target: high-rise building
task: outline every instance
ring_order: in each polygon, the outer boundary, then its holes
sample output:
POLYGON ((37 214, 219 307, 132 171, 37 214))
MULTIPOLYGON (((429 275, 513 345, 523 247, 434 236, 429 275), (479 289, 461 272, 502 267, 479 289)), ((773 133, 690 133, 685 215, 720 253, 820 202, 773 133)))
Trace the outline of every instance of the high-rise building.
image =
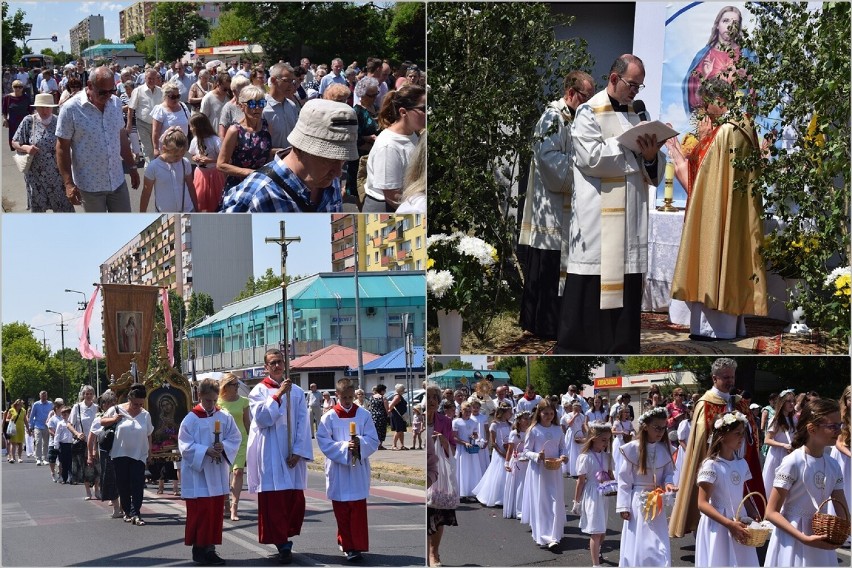
POLYGON ((253 259, 251 219, 249 215, 222 216, 218 215, 162 215, 130 240, 101 265, 101 283, 129 283, 166 286, 188 302, 193 291, 211 295, 216 311, 232 300, 244 287, 249 275, 253 275, 253 259))
MULTIPOLYGON (((405 271, 426 269, 426 216, 419 214, 400 215, 386 214, 358 215, 357 235, 359 246, 359 271, 405 271)), ((355 261, 354 248, 356 235, 355 230, 355 218, 351 215, 332 215, 331 223, 332 245, 332 270, 336 272, 347 271, 354 271, 355 261)))
POLYGON ((149 37, 153 32, 150 15, 156 4, 155 2, 138 2, 119 12, 120 43, 125 43, 129 37, 138 34, 142 34, 149 37))
POLYGON ((81 49, 81 45, 85 42, 94 42, 105 38, 104 25, 104 20, 102 15, 91 15, 81 21, 75 26, 69 30, 72 55, 79 56, 81 49))

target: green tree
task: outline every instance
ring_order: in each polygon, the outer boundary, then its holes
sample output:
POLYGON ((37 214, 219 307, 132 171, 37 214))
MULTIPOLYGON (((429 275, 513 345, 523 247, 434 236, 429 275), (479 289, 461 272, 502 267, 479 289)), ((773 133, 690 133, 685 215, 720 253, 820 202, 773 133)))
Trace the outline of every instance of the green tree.
POLYGON ((2 5, 2 62, 3 66, 14 65, 19 65, 19 49, 14 40, 19 40, 23 41, 26 37, 26 31, 24 19, 26 13, 18 8, 13 15, 9 16, 9 6, 7 2, 3 0, 2 5))
POLYGON ((494 365, 495 370, 511 371, 513 369, 520 367, 525 367, 526 363, 526 357, 520 356, 501 357, 494 365))
POLYGON ((226 42, 240 41, 251 36, 253 24, 251 20, 245 17, 243 13, 239 10, 230 9, 223 7, 219 20, 218 26, 211 31, 209 38, 211 45, 221 45, 226 42))
POLYGON ((848 346, 850 327, 850 286, 839 289, 824 280, 836 266, 849 266, 850 150, 850 3, 825 3, 814 11, 805 3, 748 3, 747 7, 754 17, 754 27, 745 31, 741 47, 754 53, 754 60, 741 60, 745 71, 740 86, 756 96, 743 97, 738 111, 757 117, 778 117, 768 134, 776 139, 783 137, 789 150, 772 147, 770 160, 760 156, 738 163, 739 168, 761 168, 753 189, 762 195, 767 217, 776 216, 784 230, 775 229, 765 244, 764 255, 777 270, 789 266, 803 279, 797 294, 789 303, 790 307, 803 306, 808 323, 848 346))
POLYGON ((160 58, 166 61, 173 61, 181 58, 189 49, 191 41, 206 36, 209 32, 209 23, 198 14, 198 4, 194 2, 158 2, 151 14, 151 22, 158 39, 160 58))
POLYGON ((19 321, 2 325, 2 374, 7 389, 11 394, 11 398, 35 398, 40 390, 44 390, 48 376, 46 372, 45 361, 47 357, 47 352, 40 341, 35 338, 32 329, 26 324, 19 321))
MULTIPOLYGON (((244 288, 240 292, 232 301, 238 301, 281 286, 282 279, 280 275, 274 272, 272 268, 267 268, 266 272, 256 279, 253 275, 249 277, 244 288)), ((287 282, 288 284, 301 278, 299 275, 293 276, 287 274, 287 282)))
POLYGON ((386 36, 388 46, 391 51, 392 57, 399 61, 408 60, 415 62, 425 62, 425 36, 426 14, 425 2, 398 2, 391 9, 391 19, 387 27, 386 36))
POLYGON ((571 24, 571 20, 554 17, 547 3, 430 3, 428 11, 430 106, 429 126, 430 132, 428 169, 430 200, 429 234, 459 232, 475 234, 495 247, 500 260, 498 281, 508 280, 512 293, 482 294, 469 311, 476 315, 475 321, 465 321, 469 329, 487 330, 497 312, 515 304, 521 289, 521 277, 514 251, 517 240, 516 225, 512 212, 518 205, 512 191, 523 182, 532 152, 532 130, 547 103, 561 96, 564 76, 573 69, 589 71, 591 63, 584 40, 578 39, 556 41, 554 26, 571 24))
POLYGON ((206 317, 215 313, 213 300, 211 296, 203 292, 193 292, 190 297, 189 306, 187 314, 187 320, 190 325, 194 325, 206 317))

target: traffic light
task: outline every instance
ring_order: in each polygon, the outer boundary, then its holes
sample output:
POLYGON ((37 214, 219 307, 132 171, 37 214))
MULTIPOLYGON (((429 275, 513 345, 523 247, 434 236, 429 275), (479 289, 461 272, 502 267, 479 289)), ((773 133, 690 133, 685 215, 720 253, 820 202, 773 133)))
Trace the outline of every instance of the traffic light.
POLYGON ((55 34, 51 36, 52 43, 53 42, 57 42, 58 40, 58 38, 56 34, 55 34))

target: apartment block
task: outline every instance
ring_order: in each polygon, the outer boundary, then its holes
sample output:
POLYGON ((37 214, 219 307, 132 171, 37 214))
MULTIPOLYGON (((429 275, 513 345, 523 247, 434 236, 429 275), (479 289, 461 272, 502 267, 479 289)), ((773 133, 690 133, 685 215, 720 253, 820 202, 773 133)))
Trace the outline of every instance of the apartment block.
POLYGON ((69 30, 72 55, 77 56, 81 53, 81 46, 84 42, 97 41, 105 38, 104 25, 104 20, 102 15, 91 15, 81 21, 75 26, 69 30))
POLYGON ((216 311, 229 302, 244 288, 249 275, 253 274, 253 259, 251 217, 247 215, 222 216, 216 215, 162 215, 129 241, 101 265, 101 282, 166 286, 179 295, 187 302, 194 291, 211 295, 216 311))
POLYGON ((348 215, 332 215, 331 224, 332 248, 332 268, 333 272, 354 271, 355 265, 355 238, 359 241, 359 271, 400 271, 425 270, 426 258, 426 216, 418 214, 406 215, 380 214, 358 215, 356 229, 356 216, 348 215))
POLYGON ((120 43, 125 43, 130 36, 141 33, 148 37, 153 34, 153 30, 150 16, 156 4, 155 2, 138 2, 119 12, 120 43))

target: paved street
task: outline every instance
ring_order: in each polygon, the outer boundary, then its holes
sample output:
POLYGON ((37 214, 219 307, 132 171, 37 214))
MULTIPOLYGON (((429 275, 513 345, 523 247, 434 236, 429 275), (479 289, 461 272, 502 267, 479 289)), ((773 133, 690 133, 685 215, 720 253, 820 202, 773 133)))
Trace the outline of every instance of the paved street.
MULTIPOLYGON (((445 527, 440 552, 443 566, 591 566, 588 536, 579 531, 579 516, 567 515, 568 522, 560 546, 553 551, 539 547, 532 539, 528 526, 515 521, 502 518, 502 508, 487 508, 477 504, 463 504, 456 512, 459 527, 445 527)), ((604 558, 603 566, 617 566, 619 559, 620 535, 623 522, 615 512, 615 502, 613 496, 610 500, 610 513, 608 517, 608 531, 601 550, 604 558)), ((694 567, 694 536, 690 534, 680 539, 673 539, 672 566, 694 567)), ((565 478, 566 506, 570 510, 576 481, 565 478)), ((850 550, 847 546, 838 550, 838 565, 850 566, 850 550)), ((757 551, 762 565, 765 554, 765 547, 757 551)), ((670 506, 666 514, 670 517, 670 506)))
MULTIPOLYGON (((111 506, 97 501, 84 501, 84 487, 57 484, 50 481, 49 467, 37 467, 31 458, 20 464, 9 464, 3 459, 0 463, 2 474, 2 556, 0 562, 3 566, 190 566, 190 548, 183 544, 185 506, 181 498, 170 495, 170 483, 164 495, 156 495, 156 485, 146 488, 143 511, 147 526, 137 527, 109 517, 111 506)), ((370 552, 365 555, 365 564, 371 566, 421 566, 425 565, 424 494, 423 489, 374 481, 369 502, 370 552)), ((301 535, 294 538, 293 565, 306 566, 346 564, 336 545, 336 524, 330 501, 325 496, 324 478, 320 472, 310 471, 306 516, 301 535)), ((223 544, 216 548, 230 566, 275 566, 274 547, 257 543, 257 497, 245 491, 240 502, 240 521, 224 520, 223 544)), ((378 460, 393 463, 400 459, 422 468, 425 452, 379 452, 378 460)))

